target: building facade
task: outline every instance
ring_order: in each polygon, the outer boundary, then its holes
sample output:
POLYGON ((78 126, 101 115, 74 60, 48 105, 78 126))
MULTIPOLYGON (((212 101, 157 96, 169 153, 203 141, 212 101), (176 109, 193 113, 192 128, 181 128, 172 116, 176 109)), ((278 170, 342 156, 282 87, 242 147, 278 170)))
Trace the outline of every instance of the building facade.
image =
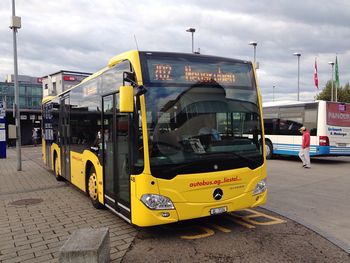
MULTIPOLYGON (((41 112, 41 105, 43 97, 48 96, 54 96, 64 91, 81 82, 85 78, 91 75, 91 73, 78 72, 72 71, 65 71, 63 70, 41 78, 22 75, 18 75, 19 95, 20 121, 21 121, 21 145, 28 145, 33 144, 32 135, 34 128, 39 136, 38 142, 41 142, 41 123, 42 119, 41 112)), ((4 102, 6 110, 6 141, 9 146, 15 146, 15 139, 9 139, 8 134, 9 129, 7 125, 15 125, 15 120, 13 112, 13 108, 15 99, 14 82, 14 75, 7 75, 4 82, 0 82, 0 101, 4 102)))
MULTIPOLYGON (((32 132, 34 128, 38 131, 40 137, 41 117, 42 86, 41 78, 37 78, 28 76, 19 75, 18 79, 19 89, 19 105, 20 109, 21 131, 21 141, 22 145, 32 144, 32 132)), ((15 125, 15 119, 13 115, 13 109, 15 93, 14 88, 13 75, 8 75, 5 80, 5 82, 0 82, 0 101, 4 102, 6 106, 6 140, 9 146, 15 145, 15 140, 8 139, 8 125, 15 125)))
POLYGON ((56 72, 41 78, 42 79, 43 97, 50 96, 55 96, 72 87, 75 85, 79 84, 83 79, 91 75, 91 73, 80 72, 72 71, 68 71, 63 70, 56 72))

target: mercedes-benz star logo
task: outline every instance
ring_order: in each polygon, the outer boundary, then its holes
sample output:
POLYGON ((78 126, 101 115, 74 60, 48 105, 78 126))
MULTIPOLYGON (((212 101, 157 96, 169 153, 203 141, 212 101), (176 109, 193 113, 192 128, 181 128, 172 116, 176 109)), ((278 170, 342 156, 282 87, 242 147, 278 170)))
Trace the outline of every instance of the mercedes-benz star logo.
POLYGON ((221 199, 223 195, 223 191, 219 188, 218 188, 214 190, 213 195, 213 196, 215 200, 219 200, 221 199))

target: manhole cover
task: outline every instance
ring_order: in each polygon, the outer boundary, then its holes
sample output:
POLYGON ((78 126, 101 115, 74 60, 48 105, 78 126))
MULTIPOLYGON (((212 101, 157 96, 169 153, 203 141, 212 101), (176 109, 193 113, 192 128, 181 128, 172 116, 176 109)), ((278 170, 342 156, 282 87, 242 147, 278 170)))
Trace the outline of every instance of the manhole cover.
POLYGON ((19 206, 28 205, 32 205, 37 204, 42 202, 44 200, 37 198, 30 198, 28 199, 22 199, 9 203, 9 205, 19 206))

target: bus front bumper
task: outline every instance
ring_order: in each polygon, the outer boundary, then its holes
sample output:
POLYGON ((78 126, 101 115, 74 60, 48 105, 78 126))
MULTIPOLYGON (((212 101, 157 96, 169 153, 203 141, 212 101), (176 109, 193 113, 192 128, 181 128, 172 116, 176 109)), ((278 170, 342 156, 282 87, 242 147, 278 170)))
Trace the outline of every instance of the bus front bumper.
POLYGON ((186 220, 203 217, 211 216, 211 211, 216 208, 225 208, 224 211, 229 212, 260 206, 266 202, 267 198, 267 190, 260 194, 254 195, 250 192, 244 193, 234 198, 226 200, 212 202, 194 203, 174 203, 175 209, 173 210, 152 210, 147 207, 138 199, 133 202, 132 207, 132 224, 142 227, 152 226, 173 223, 182 220, 186 220))

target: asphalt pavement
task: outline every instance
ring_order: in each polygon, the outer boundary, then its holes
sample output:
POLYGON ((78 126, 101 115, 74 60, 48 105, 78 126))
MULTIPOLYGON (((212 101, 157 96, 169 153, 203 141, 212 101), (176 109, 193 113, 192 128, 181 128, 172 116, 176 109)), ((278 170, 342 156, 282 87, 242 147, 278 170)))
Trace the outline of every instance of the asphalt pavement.
POLYGON ((247 226, 229 218, 238 218, 232 214, 187 221, 170 225, 141 229, 122 261, 123 263, 134 262, 210 262, 214 263, 219 262, 225 263, 230 262, 325 262, 350 262, 349 254, 311 230, 297 223, 262 209, 253 209, 261 213, 259 220, 260 224, 250 222, 247 226), (276 219, 269 223, 263 219, 266 215, 276 219))
POLYGON ((284 157, 268 160, 267 165, 269 191, 269 195, 267 203, 264 207, 296 221, 312 229, 350 253, 350 157, 319 157, 311 159, 311 169, 302 168, 302 163, 298 158, 284 157))

